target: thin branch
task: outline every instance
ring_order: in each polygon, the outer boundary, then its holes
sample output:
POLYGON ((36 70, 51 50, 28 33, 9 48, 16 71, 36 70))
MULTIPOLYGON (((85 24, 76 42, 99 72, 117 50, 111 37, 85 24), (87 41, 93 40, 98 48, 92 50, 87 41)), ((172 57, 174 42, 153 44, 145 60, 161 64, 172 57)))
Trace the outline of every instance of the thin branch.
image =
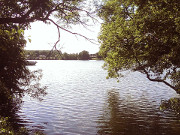
POLYGON ((146 70, 144 68, 143 70, 147 77, 150 81, 161 82, 162 82, 168 86, 176 91, 177 91, 177 89, 169 83, 164 80, 160 79, 154 79, 150 78, 150 76, 146 70))
MULTIPOLYGON (((59 6, 62 5, 63 5, 63 3, 59 3, 61 4, 56 5, 56 7, 48 12, 45 18, 46 19, 48 19, 51 14, 56 11, 57 11, 59 6)), ((63 10, 62 9, 62 11, 63 11, 63 10)))
POLYGON ((60 31, 58 27, 57 26, 58 32, 58 39, 54 45, 55 50, 58 51, 58 52, 61 57, 61 52, 57 49, 57 45, 60 41, 60 31))
MULTIPOLYGON (((38 7, 43 0, 39 0, 39 2, 33 5, 25 14, 20 17, 12 18, 0 18, 0 24, 13 23, 20 23, 18 24, 24 23, 28 23, 33 22, 37 20, 45 22, 45 21, 49 21, 51 22, 57 27, 58 31, 58 39, 54 45, 52 49, 52 52, 54 48, 55 49, 57 50, 57 45, 60 41, 60 29, 61 29, 76 36, 78 36, 82 37, 88 41, 94 44, 98 45, 97 41, 96 41, 93 39, 91 39, 79 33, 73 32, 67 29, 62 27, 59 25, 53 20, 48 17, 54 13, 52 12, 61 11, 62 14, 65 15, 64 19, 67 21, 68 24, 68 19, 66 20, 66 16, 67 16, 66 12, 70 12, 72 13, 77 11, 82 12, 83 12, 88 16, 86 17, 91 17, 93 20, 94 23, 94 20, 99 21, 91 15, 88 11, 78 8, 75 6, 70 6, 65 4, 63 0, 63 2, 58 4, 44 16, 39 17, 35 16, 36 17, 30 17, 30 14, 38 8, 38 7)), ((83 22, 82 22, 80 18, 76 18, 78 19, 76 21, 80 23, 83 27, 87 26, 87 24, 83 22)), ((49 53, 48 57, 50 55, 49 53)))
POLYGON ((60 30, 58 29, 61 29, 57 27, 58 33, 58 39, 53 46, 53 47, 49 53, 46 57, 46 58, 49 57, 52 52, 53 52, 53 51, 55 47, 56 52, 57 50, 58 52, 61 57, 61 52, 57 49, 57 45, 60 41, 60 30))
POLYGON ((136 61, 138 64, 140 68, 139 69, 143 71, 146 75, 149 80, 152 81, 157 82, 161 82, 165 84, 176 91, 177 91, 177 88, 173 86, 169 83, 164 80, 160 79, 152 79, 149 74, 147 70, 145 68, 140 62, 137 58, 136 56, 133 57, 137 60, 136 61))
POLYGON ((29 15, 34 11, 35 11, 36 7, 37 9, 40 3, 38 1, 37 3, 39 4, 36 4, 29 10, 23 15, 21 16, 23 17, 19 17, 11 18, 13 17, 4 18, 0 18, 0 24, 13 23, 20 23, 18 24, 27 23, 34 22, 36 20, 42 21, 46 21, 53 12, 58 11, 58 7, 61 5, 63 5, 63 3, 61 3, 55 6, 55 8, 49 11, 45 17, 30 17, 29 19, 29 15))
POLYGON ((48 20, 54 24, 56 26, 58 27, 56 28, 59 28, 65 31, 74 35, 76 35, 82 37, 92 43, 98 45, 98 44, 94 42, 93 43, 94 39, 91 39, 81 34, 73 32, 64 28, 60 26, 51 19, 46 19, 48 20))

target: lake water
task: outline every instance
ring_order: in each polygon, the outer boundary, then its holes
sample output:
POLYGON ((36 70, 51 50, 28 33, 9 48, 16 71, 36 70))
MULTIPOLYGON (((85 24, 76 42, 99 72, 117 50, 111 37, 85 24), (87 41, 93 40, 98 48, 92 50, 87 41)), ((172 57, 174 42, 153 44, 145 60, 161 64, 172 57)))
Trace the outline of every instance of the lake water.
POLYGON ((34 66, 30 66, 30 70, 42 69, 43 73, 43 77, 40 84, 48 86, 47 92, 48 93, 40 103, 38 100, 27 97, 24 98, 24 103, 19 113, 22 119, 27 122, 26 125, 29 128, 41 130, 48 135, 97 135, 95 134, 104 135, 158 135, 176 135, 180 134, 180 120, 173 112, 163 111, 159 109, 162 100, 168 100, 169 98, 177 96, 176 92, 163 84, 149 81, 144 75, 138 72, 132 72, 128 71, 122 73, 126 75, 118 81, 115 79, 106 80, 107 72, 102 69, 103 61, 40 61, 34 66))

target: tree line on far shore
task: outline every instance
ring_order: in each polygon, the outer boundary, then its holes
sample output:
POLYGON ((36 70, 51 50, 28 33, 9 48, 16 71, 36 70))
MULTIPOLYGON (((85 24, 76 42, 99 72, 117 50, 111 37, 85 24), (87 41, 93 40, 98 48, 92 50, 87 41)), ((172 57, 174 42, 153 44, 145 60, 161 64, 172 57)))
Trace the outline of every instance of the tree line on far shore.
POLYGON ((65 52, 63 54, 61 51, 53 50, 54 51, 50 50, 27 50, 25 51, 26 59, 29 60, 87 60, 98 59, 102 59, 102 58, 98 53, 94 54, 89 54, 89 52, 84 50, 85 51, 83 51, 79 53, 71 53, 69 54, 65 52))

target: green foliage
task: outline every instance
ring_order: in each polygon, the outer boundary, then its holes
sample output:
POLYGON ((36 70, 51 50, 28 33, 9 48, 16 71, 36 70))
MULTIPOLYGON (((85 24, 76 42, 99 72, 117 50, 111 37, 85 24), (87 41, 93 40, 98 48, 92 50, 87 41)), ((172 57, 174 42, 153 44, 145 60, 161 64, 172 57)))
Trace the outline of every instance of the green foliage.
MULTIPOLYGON (((21 90, 19 86, 22 83, 18 80, 21 79, 25 79, 27 74, 29 74, 29 72, 26 68, 25 65, 25 61, 23 57, 23 50, 24 45, 26 42, 24 39, 22 34, 18 28, 19 27, 15 28, 18 30, 16 30, 13 28, 10 30, 6 29, 6 27, 1 26, 0 29, 0 42, 1 40, 0 49, 0 64, 1 62, 0 69, 0 81, 9 89, 11 94, 15 92, 15 91, 20 92, 21 90)), ((17 27, 15 26, 11 26, 13 27, 17 27)))
POLYGON ((1 117, 0 120, 0 134, 3 135, 30 135, 28 134, 35 135, 44 135, 41 131, 37 131, 33 132, 30 133, 25 127, 21 127, 17 130, 18 129, 14 130, 13 125, 11 125, 11 123, 7 120, 9 120, 8 117, 4 118, 5 117, 1 117))
POLYGON ((17 117, 17 111, 20 109, 22 101, 22 97, 23 97, 25 93, 29 94, 31 97, 36 98, 41 100, 41 96, 45 96, 45 87, 41 87, 39 83, 39 81, 42 75, 40 71, 36 71, 30 72, 26 65, 26 61, 24 55, 24 51, 23 49, 26 42, 24 39, 23 32, 23 28, 20 28, 16 25, 11 24, 13 25, 8 25, 8 27, 4 25, 0 25, 0 80, 0 116, 1 120, 0 125, 0 134, 8 135, 14 135, 27 134, 26 129, 16 123, 16 121, 19 121, 17 117), (3 119, 6 118, 8 119, 3 119))
MULTIPOLYGON (((69 54, 65 52, 63 54, 61 51, 53 50, 55 51, 47 50, 26 50, 25 53, 27 59, 30 60, 87 60, 91 59, 88 51, 83 51, 78 54, 79 53, 75 53, 69 54)), ((103 58, 97 54, 96 54, 98 59, 99 59, 103 58)))
POLYGON ((179 22, 180 10, 179 12, 180 2, 177 0, 156 0, 158 1, 151 0, 146 1, 138 0, 123 0, 119 1, 115 0, 106 0, 99 11, 99 15, 104 21, 101 27, 101 31, 100 33, 99 40, 101 44, 100 52, 103 57, 105 57, 105 68, 108 69, 109 77, 118 77, 121 70, 128 69, 136 70, 146 74, 149 80, 154 81, 163 82, 172 88, 179 92, 180 86, 179 74, 180 60, 179 62, 180 56, 179 54, 180 50, 180 27, 179 22), (166 82, 170 78, 171 83, 166 82))
MULTIPOLYGON (((38 77, 37 72, 31 73, 26 66, 26 61, 24 56, 24 52, 23 48, 24 48, 26 42, 23 35, 23 30, 18 28, 18 26, 14 25, 9 25, 8 27, 1 25, 0 28, 0 54, 0 64, 1 62, 0 69, 0 81, 2 88, 4 87, 9 95, 12 95, 19 98, 23 96, 25 91, 24 87, 26 86, 30 86, 31 84, 31 80, 33 80, 37 77, 38 77)), ((40 78, 37 78, 36 80, 37 82, 40 78)), ((31 88, 26 88, 29 89, 31 88)))
MULTIPOLYGON (((23 25, 19 25, 11 23, 7 24, 0 24, 0 117, 7 117, 12 120, 17 112, 22 102, 22 98, 26 92, 27 93, 33 97, 37 97, 40 99, 38 96, 46 94, 45 91, 45 87, 41 87, 38 81, 40 81, 39 80, 41 76, 40 72, 37 71, 31 72, 29 70, 26 66, 26 62, 24 52, 24 47, 26 43, 25 39, 24 38, 24 31, 25 27, 23 25)), ((15 10, 8 9, 6 10, 3 6, 1 14, 0 12, 0 17, 7 17, 15 10)), ((1 8, 4 2, 11 5, 10 1, 0 1, 1 8)), ((6 134, 6 130, 5 133, 3 134, 6 134)), ((10 130, 9 128, 7 127, 10 130)))
POLYGON ((65 53, 62 54, 62 60, 78 60, 78 54, 77 53, 69 54, 65 52, 65 53))
POLYGON ((79 55, 79 60, 89 60, 90 58, 89 52, 84 50, 85 51, 80 52, 79 55))
POLYGON ((166 101, 162 101, 162 103, 160 107, 161 110, 171 110, 175 112, 179 117, 180 115, 180 99, 178 98, 172 98, 166 101))
POLYGON ((52 60, 50 59, 54 60, 58 60, 62 59, 62 55, 61 51, 52 50, 54 51, 50 50, 25 50, 25 54, 27 59, 30 60, 44 60, 42 59, 47 60, 52 60))
POLYGON ((98 53, 100 52, 96 53, 96 59, 101 60, 104 58, 98 53))
POLYGON ((21 134, 26 135, 28 135, 28 131, 24 128, 20 128, 19 131, 15 131, 11 125, 8 121, 8 120, 7 116, 6 118, 1 117, 0 120, 0 134, 5 135, 23 135, 21 134))
POLYGON ((50 15, 51 16, 57 17, 55 18, 58 19, 59 23, 67 25, 80 23, 82 22, 80 12, 84 10, 81 9, 84 7, 84 0, 2 0, 0 1, 1 9, 0 24, 17 23, 19 23, 24 26, 28 26, 29 24, 30 23, 39 20, 37 21, 42 21, 46 23, 49 19, 50 15))

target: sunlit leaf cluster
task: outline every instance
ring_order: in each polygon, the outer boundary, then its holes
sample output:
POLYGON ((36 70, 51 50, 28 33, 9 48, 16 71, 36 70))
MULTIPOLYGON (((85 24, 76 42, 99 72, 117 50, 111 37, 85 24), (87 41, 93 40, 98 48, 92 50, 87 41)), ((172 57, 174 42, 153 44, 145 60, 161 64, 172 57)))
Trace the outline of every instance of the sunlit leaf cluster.
POLYGON ((99 15, 104 21, 101 27, 101 30, 99 38, 99 42, 101 43, 101 47, 100 52, 105 58, 106 63, 105 66, 108 69, 110 77, 115 77, 119 76, 119 71, 123 69, 128 69, 137 70, 142 72, 146 74, 149 80, 154 81, 163 82, 172 88, 179 92, 179 86, 180 80, 179 76, 180 58, 179 51, 180 53, 180 23, 179 19, 180 13, 179 6, 180 8, 180 1, 176 0, 156 0, 158 1, 150 0, 106 0, 102 6, 99 15))

